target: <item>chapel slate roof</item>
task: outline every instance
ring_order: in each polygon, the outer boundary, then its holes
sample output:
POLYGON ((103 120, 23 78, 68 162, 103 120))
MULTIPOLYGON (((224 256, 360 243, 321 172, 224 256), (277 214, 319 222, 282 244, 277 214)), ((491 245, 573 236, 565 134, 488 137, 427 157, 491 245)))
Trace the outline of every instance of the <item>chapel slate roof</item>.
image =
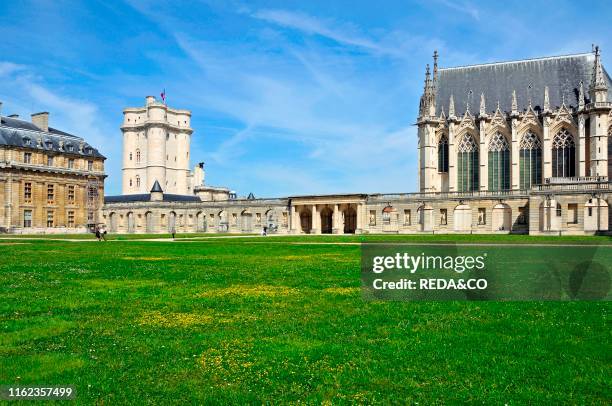
POLYGON ((10 117, 0 117, 0 145, 4 145, 37 150, 52 151, 84 156, 100 158, 106 159, 98 150, 90 145, 81 137, 74 135, 52 128, 45 132, 32 123, 22 120, 10 117), (63 151, 60 151, 60 141, 63 142, 64 147, 63 151), (83 142, 83 150, 81 153, 80 146, 83 142), (71 144, 73 148, 72 152, 68 149, 71 144), (39 137, 43 145, 39 147, 39 137))
MULTIPOLYGON (((142 202, 147 202, 151 201, 150 194, 131 194, 129 195, 105 196, 104 200, 106 204, 107 203, 119 203, 142 202)), ((198 202, 202 200, 199 197, 194 195, 185 195, 167 194, 163 194, 163 202, 198 202)))
MULTIPOLYGON (((487 113, 495 112, 499 100, 501 111, 511 112, 512 92, 516 91, 519 112, 527 109, 530 97, 535 110, 543 108, 544 88, 548 86, 551 109, 562 105, 563 95, 567 107, 577 107, 580 82, 582 81, 587 104, 589 97, 588 91, 591 80, 595 58, 593 53, 580 54, 505 62, 439 69, 436 91, 436 113, 438 116, 443 109, 448 117, 450 95, 454 95, 455 115, 459 117, 464 115, 469 98, 470 113, 475 114, 479 112, 481 93, 485 95, 487 113)), ((612 81, 608 73, 604 71, 608 87, 608 99, 612 101, 612 81)))

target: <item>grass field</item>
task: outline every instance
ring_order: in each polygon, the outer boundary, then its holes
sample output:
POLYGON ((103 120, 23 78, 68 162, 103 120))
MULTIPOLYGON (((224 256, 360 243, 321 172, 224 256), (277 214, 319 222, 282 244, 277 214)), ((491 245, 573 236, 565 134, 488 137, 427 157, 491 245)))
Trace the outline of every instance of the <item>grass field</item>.
MULTIPOLYGON (((16 239, 0 241, 0 384, 39 385, 75 384, 79 404, 258 403, 447 403, 474 402, 492 404, 609 404, 612 400, 610 302, 388 302, 364 301, 360 293, 360 245, 321 244, 317 242, 383 241, 387 236, 298 238, 294 237, 190 240, 171 242, 146 241, 72 242, 16 239)), ((611 244, 610 238, 542 238, 507 236, 402 236, 401 241, 556 243, 611 244)), ((550 248, 541 247, 544 258, 550 248)))

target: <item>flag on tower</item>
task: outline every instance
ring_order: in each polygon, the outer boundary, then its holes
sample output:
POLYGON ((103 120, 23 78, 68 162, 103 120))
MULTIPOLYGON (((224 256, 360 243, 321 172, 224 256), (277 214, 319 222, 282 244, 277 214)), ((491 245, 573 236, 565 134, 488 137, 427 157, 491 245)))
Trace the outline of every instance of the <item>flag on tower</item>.
POLYGON ((166 102, 166 95, 165 88, 160 95, 162 100, 165 105, 166 102))

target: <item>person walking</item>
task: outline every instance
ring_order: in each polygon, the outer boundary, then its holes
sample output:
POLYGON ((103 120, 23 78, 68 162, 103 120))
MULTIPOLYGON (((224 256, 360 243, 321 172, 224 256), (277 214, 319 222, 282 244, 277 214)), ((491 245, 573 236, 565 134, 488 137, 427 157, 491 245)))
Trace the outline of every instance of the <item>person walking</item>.
POLYGON ((101 233, 99 228, 97 226, 95 229, 95 235, 98 241, 101 241, 101 233))

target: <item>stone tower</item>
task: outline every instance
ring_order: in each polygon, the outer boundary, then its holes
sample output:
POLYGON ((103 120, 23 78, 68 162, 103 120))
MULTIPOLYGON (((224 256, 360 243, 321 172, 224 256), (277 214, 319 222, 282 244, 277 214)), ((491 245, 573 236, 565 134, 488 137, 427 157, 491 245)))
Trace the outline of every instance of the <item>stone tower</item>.
POLYGON ((601 60, 599 47, 595 47, 595 59, 589 89, 590 103, 585 107, 588 112, 590 126, 589 130, 590 140, 590 164, 589 173, 585 175, 596 176, 608 176, 609 143, 608 136, 609 127, 612 123, 608 123, 609 118, 609 114, 612 108, 612 100, 608 100, 608 87, 601 60))
POLYGON ((437 51, 434 55, 434 59, 433 80, 430 74, 430 69, 428 64, 426 70, 423 94, 420 99, 419 114, 417 121, 418 129, 418 137, 419 143, 418 148, 419 170, 419 188, 421 192, 429 192, 436 191, 437 169, 436 157, 437 147, 435 140, 435 129, 438 123, 435 116, 436 112, 436 103, 435 90, 437 79, 437 51))
POLYGON ((123 133, 123 163, 122 194, 145 194, 149 192, 157 180, 165 193, 182 195, 193 194, 192 174, 189 169, 191 136, 193 131, 190 126, 191 112, 187 110, 173 109, 158 101, 152 96, 147 96, 145 107, 128 108, 124 109, 124 119, 121 129, 123 133))

